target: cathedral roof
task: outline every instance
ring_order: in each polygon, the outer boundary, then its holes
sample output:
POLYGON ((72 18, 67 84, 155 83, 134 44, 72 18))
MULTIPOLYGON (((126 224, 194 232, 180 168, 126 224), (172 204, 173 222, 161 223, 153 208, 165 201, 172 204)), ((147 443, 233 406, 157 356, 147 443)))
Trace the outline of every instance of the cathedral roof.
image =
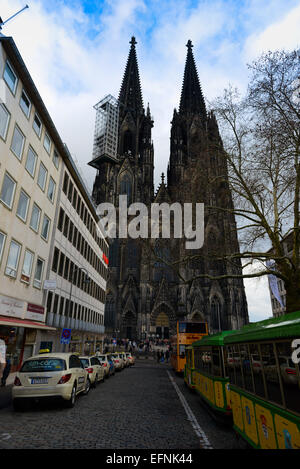
POLYGON ((136 114, 143 112, 143 102, 139 75, 137 59, 135 46, 136 42, 135 37, 132 37, 130 42, 131 46, 123 79, 119 96, 120 105, 124 106, 125 110, 129 110, 136 114))
POLYGON ((200 84, 196 67, 192 50, 193 46, 190 39, 186 45, 188 49, 185 67, 181 96, 179 110, 179 114, 191 113, 193 114, 198 113, 204 118, 206 118, 206 108, 200 84))

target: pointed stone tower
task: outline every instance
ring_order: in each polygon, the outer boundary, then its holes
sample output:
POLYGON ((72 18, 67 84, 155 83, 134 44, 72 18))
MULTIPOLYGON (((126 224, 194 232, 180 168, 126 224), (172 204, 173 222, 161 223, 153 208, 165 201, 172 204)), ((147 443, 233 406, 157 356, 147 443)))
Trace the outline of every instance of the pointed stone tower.
POLYGON ((203 202, 205 209, 205 236, 203 248, 198 251, 185 249, 184 240, 178 243, 178 260, 199 254, 199 258, 182 265, 181 274, 185 279, 196 279, 190 284, 179 283, 179 289, 183 300, 177 314, 190 319, 200 318, 208 321, 211 331, 216 332, 220 329, 230 329, 240 327, 248 322, 247 305, 243 282, 241 279, 232 279, 212 280, 196 277, 205 273, 215 277, 230 274, 241 274, 241 265, 239 260, 234 264, 215 259, 214 257, 239 252, 239 247, 234 216, 228 209, 232 209, 233 205, 228 179, 227 167, 217 123, 213 113, 207 113, 192 50, 193 44, 189 41, 179 108, 179 113, 174 109, 171 131, 170 156, 168 168, 168 182, 167 189, 173 202, 203 202))
MULTIPOLYGON (((154 164, 153 160, 154 152, 151 134, 153 123, 148 103, 146 111, 143 106, 143 101, 138 68, 135 37, 131 37, 130 49, 118 99, 118 133, 117 154, 115 158, 108 158, 105 153, 90 163, 98 169, 93 188, 93 195, 96 205, 102 202, 109 202, 118 208, 119 195, 127 195, 127 206, 135 202, 141 202, 149 207, 154 197, 154 186, 153 182, 154 164)), ((140 292, 139 288, 141 255, 139 245, 134 239, 113 239, 111 243, 109 255, 109 276, 107 284, 107 296, 105 318, 106 332, 120 331, 116 334, 120 337, 137 338, 137 331, 140 327, 139 317, 140 303, 140 292)))

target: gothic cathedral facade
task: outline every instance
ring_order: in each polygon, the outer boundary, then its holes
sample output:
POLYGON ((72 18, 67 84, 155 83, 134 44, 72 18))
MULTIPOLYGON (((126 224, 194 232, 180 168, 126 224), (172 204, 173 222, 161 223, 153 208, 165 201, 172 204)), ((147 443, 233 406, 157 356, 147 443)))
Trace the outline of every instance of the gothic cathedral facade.
POLYGON ((240 251, 239 247, 235 220, 231 210, 233 204, 228 182, 226 161, 222 151, 222 144, 215 116, 207 112, 199 81, 190 40, 187 44, 187 55, 179 108, 174 110, 171 126, 170 155, 167 171, 167 183, 163 175, 158 189, 154 190, 154 152, 151 134, 153 123, 149 105, 144 109, 134 37, 130 41, 131 46, 119 96, 118 135, 117 158, 100 157, 94 165, 97 169, 93 190, 93 198, 96 205, 107 201, 118 207, 119 195, 127 195, 128 205, 135 202, 143 202, 149 209, 152 203, 204 203, 205 234, 203 247, 198 251, 186 250, 185 239, 152 239, 140 241, 128 238, 111 239, 109 255, 109 274, 107 284, 105 314, 105 326, 107 334, 121 338, 142 339, 157 336, 167 338, 176 332, 176 321, 182 319, 208 321, 210 331, 236 329, 249 322, 243 279, 227 277, 241 274, 241 262, 229 263, 215 257, 240 251), (167 264, 177 260, 177 270, 167 264), (223 277, 217 280, 212 277, 223 277))

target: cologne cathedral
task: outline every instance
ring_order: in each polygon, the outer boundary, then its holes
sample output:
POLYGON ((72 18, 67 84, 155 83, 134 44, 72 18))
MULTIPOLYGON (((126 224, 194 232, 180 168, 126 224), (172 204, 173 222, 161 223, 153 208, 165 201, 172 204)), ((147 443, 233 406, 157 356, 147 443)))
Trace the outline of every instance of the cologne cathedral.
POLYGON ((239 251, 236 224, 232 211, 233 203, 228 181, 227 165, 215 115, 211 112, 207 112, 194 59, 191 40, 187 44, 187 54, 179 106, 173 113, 170 135, 170 152, 166 182, 163 174, 158 189, 154 189, 154 150, 151 133, 154 124, 149 107, 144 108, 136 51, 136 41, 132 36, 129 54, 117 103, 117 113, 111 119, 116 119, 114 130, 116 138, 111 137, 111 145, 116 142, 115 154, 100 150, 102 137, 95 138, 93 160, 90 164, 97 170, 93 188, 93 199, 96 205, 107 201, 118 207, 119 195, 127 195, 128 203, 141 202, 150 208, 153 203, 204 203, 204 244, 200 250, 186 249, 186 240, 173 237, 142 240, 118 237, 110 240, 109 267, 105 312, 105 325, 107 334, 123 338, 143 340, 152 337, 168 338, 175 333, 177 320, 207 321, 211 333, 222 330, 239 328, 248 322, 247 302, 242 278, 236 278, 242 273, 240 260, 233 262, 223 258, 239 251))

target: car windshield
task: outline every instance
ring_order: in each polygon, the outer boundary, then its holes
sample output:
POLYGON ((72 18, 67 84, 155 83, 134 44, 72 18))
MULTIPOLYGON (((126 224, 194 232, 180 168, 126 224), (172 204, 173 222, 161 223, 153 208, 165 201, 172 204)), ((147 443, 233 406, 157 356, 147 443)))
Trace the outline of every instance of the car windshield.
POLYGON ((105 356, 101 356, 101 355, 97 357, 98 359, 102 361, 106 361, 106 357, 105 356))
POLYGON ((20 371, 21 372, 52 372, 64 370, 66 369, 66 364, 65 360, 56 358, 52 358, 42 357, 44 358, 40 358, 26 361, 23 365, 20 371))
POLYGON ((84 358, 80 358, 80 360, 82 364, 85 368, 89 367, 89 360, 84 358))

